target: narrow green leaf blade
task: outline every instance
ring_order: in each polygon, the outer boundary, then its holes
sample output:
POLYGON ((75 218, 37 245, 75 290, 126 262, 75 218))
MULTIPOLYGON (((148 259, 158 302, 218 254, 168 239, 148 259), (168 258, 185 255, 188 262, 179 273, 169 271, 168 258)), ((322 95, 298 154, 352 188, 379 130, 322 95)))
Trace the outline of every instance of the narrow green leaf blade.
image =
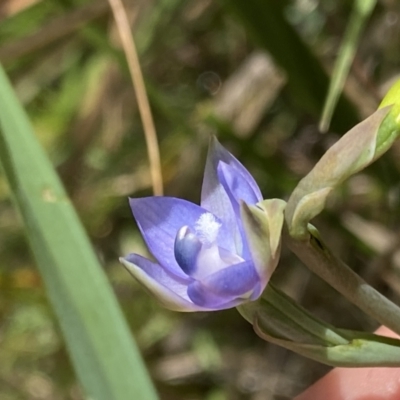
POLYGON ((28 237, 67 343, 75 369, 88 395, 95 400, 157 399, 157 396, 148 376, 133 338, 131 336, 107 279, 92 250, 89 241, 77 216, 52 166, 34 135, 28 119, 17 98, 2 68, 0 66, 0 160, 14 195, 15 200, 24 220, 28 237))
POLYGON ((327 96, 325 102, 319 126, 320 132, 326 132, 329 128, 333 113, 343 88, 355 55, 358 43, 365 24, 373 10, 376 4, 376 0, 357 0, 354 4, 353 9, 345 34, 343 41, 340 48, 338 57, 334 67, 327 96))

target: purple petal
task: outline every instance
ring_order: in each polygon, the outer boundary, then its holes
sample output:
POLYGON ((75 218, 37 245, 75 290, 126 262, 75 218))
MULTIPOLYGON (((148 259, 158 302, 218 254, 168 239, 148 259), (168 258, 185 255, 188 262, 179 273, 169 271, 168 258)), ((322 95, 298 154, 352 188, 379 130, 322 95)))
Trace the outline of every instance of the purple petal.
POLYGON ((203 181, 201 196, 201 206, 217 216, 223 223, 226 230, 226 243, 221 247, 223 247, 232 252, 236 252, 236 246, 235 241, 239 236, 240 238, 236 221, 237 217, 234 211, 230 200, 223 186, 219 180, 217 170, 218 164, 220 160, 219 156, 225 152, 229 154, 218 142, 215 138, 212 138, 209 148, 203 181))
POLYGON ((255 300, 261 293, 261 287, 259 278, 251 262, 245 262, 233 265, 217 272, 200 281, 195 281, 188 286, 188 297, 196 304, 203 307, 218 309, 229 308, 249 300, 255 300))
POLYGON ((229 197, 233 207, 234 211, 238 218, 238 225, 241 238, 241 247, 238 251, 244 259, 250 259, 251 256, 245 233, 241 219, 240 208, 240 204, 243 200, 247 204, 255 204, 260 201, 249 182, 245 179, 243 175, 231 166, 221 161, 218 167, 218 172, 219 178, 229 197))
POLYGON ((207 277, 201 281, 203 285, 209 289, 212 292, 221 296, 240 296, 244 295, 255 288, 258 283, 259 283, 260 279, 253 265, 252 261, 244 261, 244 262, 230 266, 215 273, 207 277))
POLYGON ((150 251, 160 264, 177 276, 184 278, 186 276, 175 260, 174 247, 175 239, 179 229, 184 226, 188 226, 193 230, 196 223, 199 219, 206 211, 200 207, 187 201, 170 197, 146 197, 148 198, 129 199, 130 205, 134 216, 145 241, 150 251))
POLYGON ((232 297, 220 296, 213 293, 200 282, 196 281, 189 285, 187 292, 189 297, 193 303, 197 305, 198 307, 202 307, 213 310, 219 310, 231 308, 235 307, 245 301, 236 297, 232 297))
MULTIPOLYGON (((207 158, 206 171, 205 175, 215 175, 214 179, 219 180, 217 169, 221 161, 222 162, 229 165, 231 169, 231 174, 240 176, 241 182, 247 182, 246 186, 250 187, 255 199, 254 204, 262 200, 262 195, 258 186, 251 174, 248 171, 236 158, 221 145, 215 137, 212 137, 207 158)), ((208 198, 208 193, 212 192, 212 188, 215 186, 215 182, 203 182, 204 197, 208 198)), ((203 205, 203 191, 202 193, 202 207, 203 205)))
MULTIPOLYGON (((249 182, 248 175, 243 174, 242 171, 222 161, 221 161, 217 168, 218 178, 225 188, 228 195, 232 203, 239 205, 241 201, 252 205, 257 203, 262 200, 262 198, 259 189, 255 192, 251 183, 249 182)), ((235 211, 239 216, 239 207, 235 211)))
POLYGON ((211 239, 215 239, 219 246, 225 249, 229 249, 234 241, 232 233, 225 225, 209 212, 199 206, 184 200, 170 197, 146 197, 148 198, 129 199, 130 205, 138 226, 149 249, 158 262, 171 272, 182 278, 186 276, 176 261, 174 249, 176 236, 182 227, 187 226, 205 240, 211 239))
POLYGON ((198 311, 207 311, 208 309, 194 304, 189 298, 187 294, 187 284, 175 276, 171 275, 158 264, 151 261, 141 256, 131 253, 128 257, 119 259, 121 262, 134 277, 146 288, 167 308, 176 311, 183 311, 187 312, 198 311))

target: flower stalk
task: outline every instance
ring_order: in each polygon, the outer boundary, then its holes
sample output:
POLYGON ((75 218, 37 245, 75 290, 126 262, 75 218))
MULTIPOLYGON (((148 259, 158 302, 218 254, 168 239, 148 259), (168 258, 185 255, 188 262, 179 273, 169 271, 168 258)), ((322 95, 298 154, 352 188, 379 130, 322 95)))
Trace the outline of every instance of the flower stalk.
POLYGON ((324 280, 350 301, 376 320, 400 335, 400 308, 368 284, 346 264, 332 253, 324 242, 322 241, 316 228, 309 224, 309 230, 306 238, 299 239, 293 238, 284 228, 283 237, 284 242, 289 248, 310 270, 324 280))
POLYGON ((259 300, 255 302, 240 305, 237 309, 246 320, 252 324, 257 335, 269 342, 279 345, 304 356, 331 366, 340 367, 400 367, 400 340, 380 336, 366 333, 336 328, 315 317, 270 283, 259 300))

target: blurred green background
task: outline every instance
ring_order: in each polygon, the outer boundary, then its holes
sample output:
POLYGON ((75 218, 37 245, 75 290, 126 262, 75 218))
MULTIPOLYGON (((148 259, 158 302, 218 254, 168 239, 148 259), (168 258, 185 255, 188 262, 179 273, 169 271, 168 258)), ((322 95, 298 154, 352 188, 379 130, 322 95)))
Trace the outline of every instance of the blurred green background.
MULTIPOLYGON (((145 139, 128 70, 110 8, 105 0, 4 0, 0 4, 0 61, 5 67, 41 141, 63 181, 92 240, 95 249, 107 273, 148 366, 162 400, 247 400, 290 399, 326 372, 328 368, 261 341, 235 310, 211 313, 181 314, 164 310, 126 273, 117 258, 130 252, 147 253, 128 208, 127 198, 152 195, 145 139)), ((269 0, 157 0, 125 1, 141 60, 159 140, 166 194, 198 202, 209 135, 214 134, 253 173, 265 197, 287 198, 299 180, 343 133, 375 110, 383 94, 398 76, 400 63, 400 4, 394 0, 380 0, 366 23, 346 85, 328 133, 320 134, 318 124, 332 71, 354 2, 347 0, 269 0)), ((26 240, 22 224, 10 200, 8 186, 0 174, 0 400, 84 399, 26 240)), ((330 199, 327 210, 315 221, 325 239, 357 272, 394 301, 400 301, 400 223, 399 144, 381 160, 343 185, 330 199)), ((277 285, 320 317, 340 327, 371 330, 377 326, 309 272, 285 249, 273 279, 277 285)))

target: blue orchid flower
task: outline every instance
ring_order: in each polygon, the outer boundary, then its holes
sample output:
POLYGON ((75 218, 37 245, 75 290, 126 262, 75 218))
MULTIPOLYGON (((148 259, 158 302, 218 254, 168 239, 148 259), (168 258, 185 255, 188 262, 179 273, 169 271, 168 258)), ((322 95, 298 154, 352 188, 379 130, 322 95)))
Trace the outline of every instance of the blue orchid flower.
POLYGON ((130 273, 152 293, 167 308, 178 311, 206 311, 226 309, 259 298, 278 262, 280 245, 280 234, 283 218, 283 201, 277 200, 263 202, 260 190, 252 176, 236 158, 220 145, 214 137, 211 142, 207 158, 201 196, 201 206, 181 199, 169 197, 148 197, 129 200, 134 217, 148 247, 156 262, 150 260, 137 254, 131 254, 120 260, 130 273))

